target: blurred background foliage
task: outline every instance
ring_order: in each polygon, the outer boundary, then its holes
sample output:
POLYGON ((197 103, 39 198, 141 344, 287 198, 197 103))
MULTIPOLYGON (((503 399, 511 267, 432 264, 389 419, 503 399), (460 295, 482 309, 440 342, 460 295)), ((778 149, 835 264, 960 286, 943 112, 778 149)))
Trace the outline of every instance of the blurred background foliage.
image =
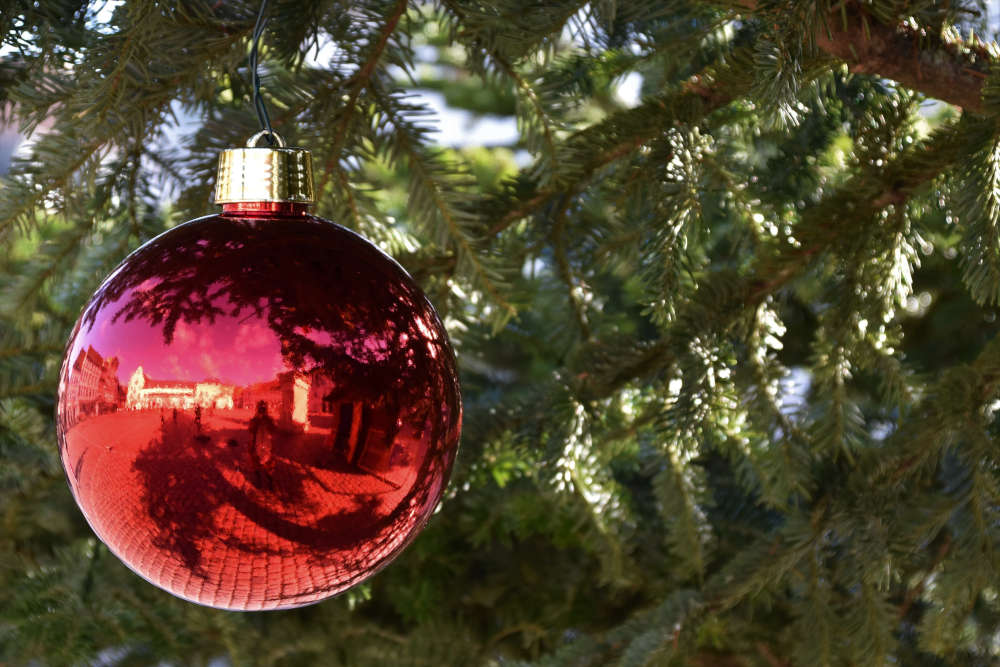
POLYGON ((459 459, 445 501, 423 534, 391 567, 337 599, 294 611, 245 614, 202 608, 172 597, 135 577, 95 539, 73 503, 58 462, 53 418, 56 381, 65 338, 92 289, 130 250, 172 225, 214 211, 210 199, 218 150, 243 144, 255 130, 246 62, 256 3, 131 0, 127 3, 0 0, 0 171, 0 470, 0 662, 13 664, 510 665, 988 665, 1000 654, 1000 449, 1000 340, 1000 89, 995 8, 986 0, 807 0, 383 1, 273 1, 263 47, 264 87, 277 131, 315 154, 319 214, 364 234, 397 258, 424 287, 449 329, 461 366, 466 419, 459 459))

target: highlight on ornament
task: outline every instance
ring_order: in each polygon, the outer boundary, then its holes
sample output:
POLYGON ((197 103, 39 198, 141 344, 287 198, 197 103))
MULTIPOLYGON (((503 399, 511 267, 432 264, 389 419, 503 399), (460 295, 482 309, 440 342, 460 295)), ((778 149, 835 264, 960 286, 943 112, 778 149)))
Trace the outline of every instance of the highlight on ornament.
POLYGON ((154 584, 182 598, 219 608, 249 610, 288 608, 316 602, 346 590, 383 567, 413 540, 440 500, 455 457, 461 422, 461 402, 453 353, 444 328, 422 291, 398 264, 365 239, 340 226, 307 213, 312 197, 311 155, 301 148, 257 147, 258 134, 243 148, 223 152, 215 199, 224 211, 177 226, 137 249, 103 282, 82 312, 68 343, 60 377, 57 413, 60 454, 73 496, 96 534, 131 569, 154 584))

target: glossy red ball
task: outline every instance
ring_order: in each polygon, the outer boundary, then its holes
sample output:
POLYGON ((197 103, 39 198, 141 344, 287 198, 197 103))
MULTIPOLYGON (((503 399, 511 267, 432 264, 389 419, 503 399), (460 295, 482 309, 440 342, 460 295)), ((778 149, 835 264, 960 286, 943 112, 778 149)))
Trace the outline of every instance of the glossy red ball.
POLYGON ((59 383, 58 422, 60 453, 72 493, 95 533, 125 564, 152 583, 182 598, 214 607, 243 610, 290 608, 322 600, 357 584, 388 563, 415 537, 441 498, 454 460, 461 425, 461 402, 453 353, 441 322, 422 292, 399 265, 358 234, 308 214, 301 205, 261 206, 234 205, 222 214, 198 219, 171 229, 135 251, 106 279, 84 309, 68 343, 59 383))

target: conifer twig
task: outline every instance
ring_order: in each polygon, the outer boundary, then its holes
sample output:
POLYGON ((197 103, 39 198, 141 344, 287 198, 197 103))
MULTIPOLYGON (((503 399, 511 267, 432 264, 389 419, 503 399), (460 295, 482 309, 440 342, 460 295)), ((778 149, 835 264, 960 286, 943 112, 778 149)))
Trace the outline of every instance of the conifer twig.
POLYGON ((898 610, 898 619, 904 619, 915 601, 923 591, 928 581, 938 567, 943 561, 950 551, 952 545, 952 541, 949 535, 946 535, 935 555, 933 562, 928 566, 924 575, 916 585, 906 591, 904 599, 898 610))
POLYGON ((342 171, 340 167, 340 155, 347 137, 351 119, 360 95, 367 86, 384 51, 390 38, 406 10, 408 0, 399 0, 393 8, 380 32, 378 40, 374 45, 366 61, 348 81, 352 84, 340 118, 335 131, 334 142, 329 154, 317 191, 323 192, 331 173, 342 171))
MULTIPOLYGON (((798 246, 787 247, 777 257, 759 260, 753 270, 732 289, 734 303, 718 305, 720 312, 730 312, 734 318, 747 309, 755 306, 799 276, 812 264, 812 260, 835 246, 837 242, 851 236, 851 230, 829 224, 845 212, 844 202, 851 201, 860 205, 849 212, 849 221, 868 222, 888 190, 905 194, 906 199, 956 162, 962 154, 961 147, 979 130, 976 122, 961 122, 939 131, 922 144, 911 147, 877 174, 863 173, 849 180, 839 189, 803 213, 804 227, 820 230, 819 234, 798 246)), ((644 349, 635 357, 616 366, 612 376, 599 378, 588 376, 578 388, 578 393, 586 400, 592 400, 609 395, 636 378, 651 375, 673 362, 672 339, 669 334, 644 349)), ((687 305, 694 310, 701 304, 695 301, 687 305)), ((682 312, 677 319, 682 322, 688 317, 682 312)))
MULTIPOLYGON (((896 26, 885 25, 870 15, 860 3, 845 0, 837 5, 823 21, 824 25, 811 35, 817 47, 845 62, 852 72, 875 75, 892 80, 936 99, 973 111, 983 111, 982 88, 987 76, 987 69, 993 60, 983 45, 952 43, 922 28, 915 28, 901 23, 896 26)), ((737 4, 752 12, 760 9, 757 0, 740 0, 737 4)))
MULTIPOLYGON (((679 89, 648 100, 637 107, 620 112, 567 138, 560 147, 569 148, 585 144, 590 136, 601 136, 612 131, 616 125, 627 125, 635 119, 648 120, 652 117, 655 122, 646 122, 638 132, 621 136, 619 141, 606 147, 579 167, 573 176, 574 182, 585 182, 601 169, 630 154, 661 133, 665 128, 683 120, 697 120, 724 106, 745 92, 736 82, 742 79, 731 72, 726 76, 728 86, 708 85, 703 77, 695 76, 679 89), (687 110, 689 118, 679 119, 672 111, 687 110)), ((495 236, 515 222, 529 215, 557 197, 563 196, 568 189, 565 180, 556 177, 553 184, 519 196, 518 201, 504 208, 489 228, 489 236, 495 236)), ((742 77, 749 87, 748 77, 742 77)))

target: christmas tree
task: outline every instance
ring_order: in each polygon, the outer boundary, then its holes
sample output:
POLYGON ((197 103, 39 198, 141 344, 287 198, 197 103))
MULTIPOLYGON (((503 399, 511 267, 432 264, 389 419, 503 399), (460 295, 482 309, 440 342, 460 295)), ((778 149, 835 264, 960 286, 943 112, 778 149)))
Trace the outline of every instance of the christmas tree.
POLYGON ((219 151, 243 144, 257 129, 248 59, 258 2, 97 2, 1 0, 0 97, 2 120, 29 138, 12 159, 0 192, 0 664, 509 665, 987 665, 999 659, 1000 599, 1000 74, 996 6, 987 0, 779 0, 532 2, 282 1, 271 4, 259 54, 264 93, 276 131, 315 154, 316 213, 365 235, 399 260, 433 301, 456 347, 465 407, 461 449, 444 502, 414 544, 380 574, 333 600, 291 611, 236 614, 175 599, 132 574, 96 539, 73 502, 56 449, 54 402, 65 340, 89 294, 130 251, 169 227, 209 212, 219 151), (516 125, 516 136, 487 142, 488 131, 463 137, 455 118, 516 125))

